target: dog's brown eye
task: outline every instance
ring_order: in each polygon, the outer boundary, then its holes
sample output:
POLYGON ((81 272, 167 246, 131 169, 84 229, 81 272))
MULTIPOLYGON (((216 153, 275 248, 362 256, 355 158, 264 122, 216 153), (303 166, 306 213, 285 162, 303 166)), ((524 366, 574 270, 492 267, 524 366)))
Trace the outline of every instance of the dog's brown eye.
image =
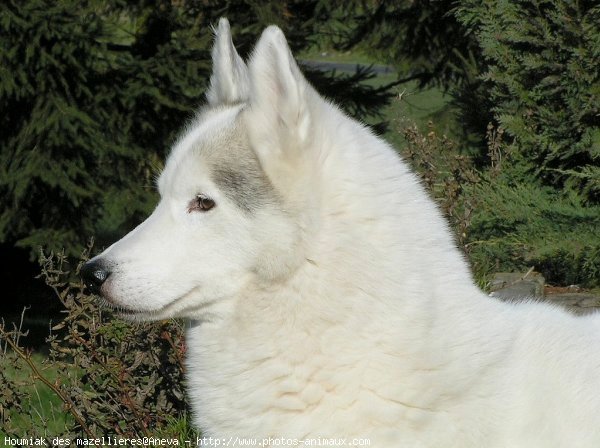
POLYGON ((205 212, 213 208, 216 204, 213 200, 203 195, 197 195, 195 199, 191 201, 191 202, 188 208, 188 212, 198 211, 205 212))

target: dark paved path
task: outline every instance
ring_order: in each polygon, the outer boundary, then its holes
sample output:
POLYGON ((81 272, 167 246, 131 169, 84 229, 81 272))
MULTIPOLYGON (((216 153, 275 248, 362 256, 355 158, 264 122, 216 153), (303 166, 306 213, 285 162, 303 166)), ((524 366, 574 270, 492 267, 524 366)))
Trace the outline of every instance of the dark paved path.
POLYGON ((384 65, 372 65, 353 63, 330 62, 326 61, 302 60, 298 60, 300 64, 309 68, 315 68, 321 70, 333 70, 354 73, 357 69, 357 67, 366 68, 371 68, 371 70, 378 74, 383 74, 394 73, 393 67, 384 65))

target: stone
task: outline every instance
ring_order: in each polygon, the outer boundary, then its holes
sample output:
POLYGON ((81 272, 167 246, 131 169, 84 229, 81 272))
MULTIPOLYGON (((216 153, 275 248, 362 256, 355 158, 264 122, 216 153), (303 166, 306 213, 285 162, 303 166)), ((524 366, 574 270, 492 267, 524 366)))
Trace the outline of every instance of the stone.
POLYGON ((491 282, 491 291, 490 296, 498 298, 502 300, 516 300, 530 298, 541 298, 543 295, 545 280, 541 274, 533 271, 525 273, 499 273, 495 274, 491 282))
POLYGON ((569 310, 577 314, 586 314, 600 310, 600 297, 592 294, 583 292, 584 293, 565 293, 553 294, 546 296, 546 300, 550 303, 554 303, 558 305, 563 306, 569 310))

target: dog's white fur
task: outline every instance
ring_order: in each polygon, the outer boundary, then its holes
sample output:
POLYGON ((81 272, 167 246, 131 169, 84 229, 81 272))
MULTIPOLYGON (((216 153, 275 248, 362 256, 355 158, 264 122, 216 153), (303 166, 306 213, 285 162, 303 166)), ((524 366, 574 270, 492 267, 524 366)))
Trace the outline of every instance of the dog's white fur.
POLYGON ((558 309, 536 303, 506 304, 487 297, 474 286, 467 264, 454 244, 444 219, 417 179, 390 146, 318 95, 302 76, 278 27, 266 28, 247 66, 232 46, 228 22, 222 19, 217 29, 208 108, 191 124, 174 148, 158 183, 162 200, 146 222, 97 257, 109 263, 112 273, 101 289, 106 299, 136 320, 188 317, 188 388, 196 425, 208 436, 370 438, 372 447, 562 447, 600 447, 600 321, 597 315, 578 319, 558 309), (239 189, 230 197, 216 181, 215 167, 231 176, 231 168, 244 174, 251 195, 230 179, 230 187, 239 189), (216 206, 207 212, 188 209, 198 193, 214 199, 216 206))

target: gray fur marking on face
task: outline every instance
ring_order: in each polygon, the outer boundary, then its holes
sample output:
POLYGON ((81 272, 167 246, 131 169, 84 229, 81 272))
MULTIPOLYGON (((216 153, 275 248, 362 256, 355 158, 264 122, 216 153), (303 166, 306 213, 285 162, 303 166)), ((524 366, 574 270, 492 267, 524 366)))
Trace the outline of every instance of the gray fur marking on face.
POLYGON ((213 151, 208 158, 211 166, 211 176, 216 185, 222 190, 224 194, 246 213, 250 213, 267 204, 280 202, 278 195, 261 166, 256 155, 249 146, 247 136, 242 131, 238 121, 232 128, 232 132, 222 136, 217 145, 218 149, 213 151))
POLYGON ((241 209, 246 212, 251 213, 262 206, 276 199, 275 191, 266 177, 263 173, 256 170, 241 172, 235 171, 228 167, 223 167, 214 169, 214 181, 225 194, 230 199, 241 209))

